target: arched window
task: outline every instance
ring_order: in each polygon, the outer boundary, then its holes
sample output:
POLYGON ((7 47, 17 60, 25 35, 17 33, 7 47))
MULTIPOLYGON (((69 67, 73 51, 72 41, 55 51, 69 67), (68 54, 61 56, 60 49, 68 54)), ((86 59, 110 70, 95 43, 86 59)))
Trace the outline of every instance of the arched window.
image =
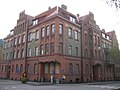
POLYGON ((30 64, 27 64, 27 73, 30 74, 30 64))
POLYGON ((20 68, 20 73, 24 72, 23 71, 23 65, 21 63, 20 68))
POLYGON ((16 73, 19 73, 19 68, 17 63, 16 68, 16 73))
POLYGON ((37 64, 35 62, 34 67, 34 74, 37 74, 37 64))
POLYGON ((59 63, 55 63, 55 73, 58 74, 60 73, 60 64, 59 63))
POLYGON ((45 71, 46 75, 48 72, 49 64, 47 63, 45 63, 45 71))
POLYGON ((69 65, 69 74, 73 74, 73 66, 71 62, 69 65))

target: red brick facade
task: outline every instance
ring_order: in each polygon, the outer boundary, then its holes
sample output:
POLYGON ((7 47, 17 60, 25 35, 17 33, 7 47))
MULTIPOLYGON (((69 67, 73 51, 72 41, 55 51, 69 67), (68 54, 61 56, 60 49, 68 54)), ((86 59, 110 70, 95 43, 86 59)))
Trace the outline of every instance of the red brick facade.
POLYGON ((27 78, 32 81, 50 82, 52 77, 54 81, 58 80, 62 82, 83 82, 97 81, 116 80, 120 79, 120 68, 118 63, 112 62, 106 62, 108 59, 105 53, 105 49, 103 49, 105 43, 109 44, 108 48, 112 47, 112 42, 109 38, 105 38, 109 37, 106 33, 100 30, 94 19, 94 15, 91 12, 87 15, 82 17, 76 16, 68 12, 67 12, 65 7, 59 8, 61 7, 56 7, 51 9, 47 11, 34 17, 27 15, 26 15, 24 11, 20 14, 19 20, 17 21, 17 25, 14 29, 12 35, 8 36, 4 39, 4 46, 3 61, 0 65, 0 78, 4 78, 16 80, 20 80, 22 77, 24 72, 28 73, 27 74, 27 78), (12 45, 8 44, 9 41, 11 41, 12 45), (103 37, 105 34, 106 36, 107 37, 103 37), (24 37, 25 35, 25 39, 24 41, 24 37), (117 67, 117 71, 116 73, 116 69, 117 67), (64 81, 63 80, 64 77, 64 81))

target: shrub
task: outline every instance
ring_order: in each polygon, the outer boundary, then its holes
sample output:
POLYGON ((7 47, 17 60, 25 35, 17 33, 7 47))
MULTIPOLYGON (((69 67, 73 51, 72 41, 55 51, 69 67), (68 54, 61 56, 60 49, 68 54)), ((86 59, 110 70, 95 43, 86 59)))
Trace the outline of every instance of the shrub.
POLYGON ((23 83, 27 83, 27 81, 28 81, 26 77, 22 77, 21 82, 23 83))

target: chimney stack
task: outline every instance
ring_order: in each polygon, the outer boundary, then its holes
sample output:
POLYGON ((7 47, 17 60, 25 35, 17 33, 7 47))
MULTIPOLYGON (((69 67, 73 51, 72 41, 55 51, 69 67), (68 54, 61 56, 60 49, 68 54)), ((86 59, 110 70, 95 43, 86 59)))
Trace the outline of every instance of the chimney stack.
POLYGON ((61 8, 66 11, 67 10, 67 6, 63 4, 62 3, 61 8))

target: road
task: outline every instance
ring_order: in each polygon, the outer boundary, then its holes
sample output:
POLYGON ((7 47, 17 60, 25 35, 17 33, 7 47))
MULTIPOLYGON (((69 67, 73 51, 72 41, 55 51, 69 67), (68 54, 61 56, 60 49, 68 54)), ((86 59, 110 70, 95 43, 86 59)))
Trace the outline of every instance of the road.
POLYGON ((33 83, 23 84, 19 81, 4 80, 0 80, 0 90, 49 90, 47 89, 52 90, 112 90, 116 88, 120 87, 120 82, 114 83, 110 83, 104 84, 105 83, 100 84, 102 83, 98 84, 100 83, 95 84, 97 83, 91 84, 86 83, 82 84, 58 84, 52 85, 48 84, 50 85, 45 85, 33 83))

